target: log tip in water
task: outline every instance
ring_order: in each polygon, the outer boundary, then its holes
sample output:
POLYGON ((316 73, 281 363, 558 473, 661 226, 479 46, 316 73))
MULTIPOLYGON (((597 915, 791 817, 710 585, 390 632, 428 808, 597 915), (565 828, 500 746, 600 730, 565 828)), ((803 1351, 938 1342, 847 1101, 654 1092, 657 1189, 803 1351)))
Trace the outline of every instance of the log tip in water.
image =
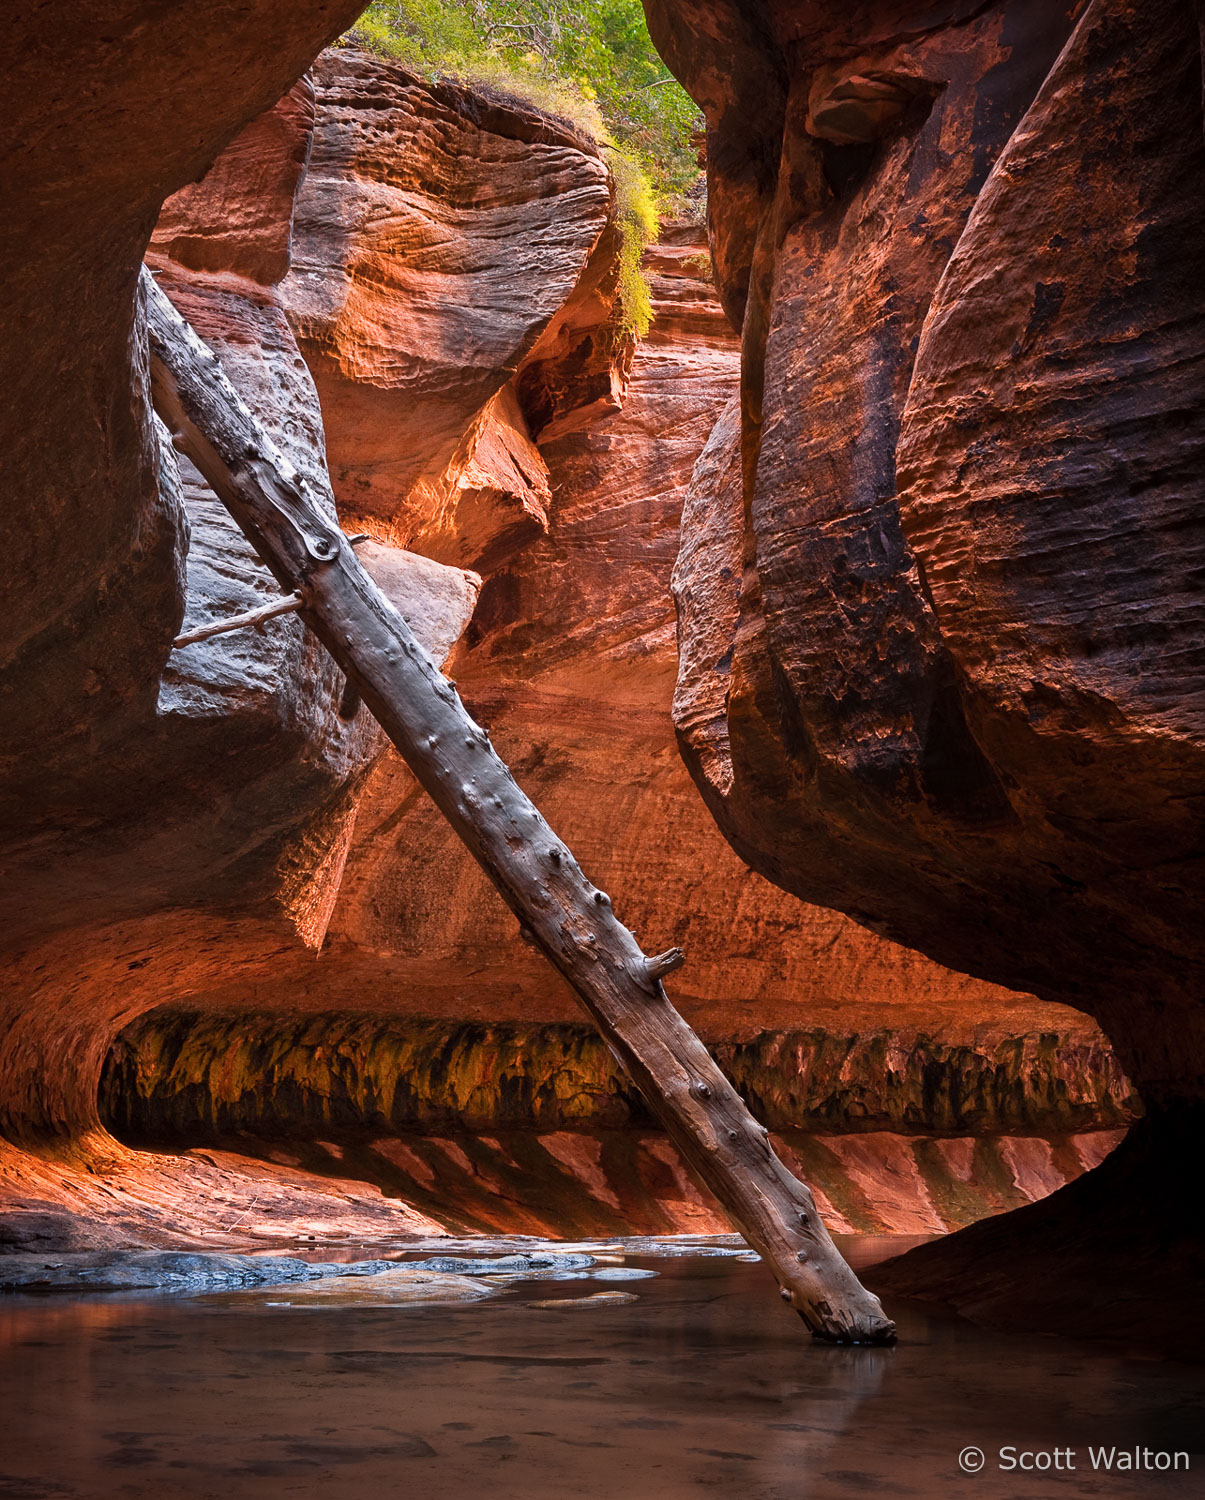
POLYGON ((805 1307, 797 1305, 796 1309, 816 1340, 832 1344, 885 1346, 897 1342, 897 1324, 884 1313, 878 1298, 860 1286, 855 1306, 848 1303, 836 1308, 826 1301, 817 1301, 805 1307))

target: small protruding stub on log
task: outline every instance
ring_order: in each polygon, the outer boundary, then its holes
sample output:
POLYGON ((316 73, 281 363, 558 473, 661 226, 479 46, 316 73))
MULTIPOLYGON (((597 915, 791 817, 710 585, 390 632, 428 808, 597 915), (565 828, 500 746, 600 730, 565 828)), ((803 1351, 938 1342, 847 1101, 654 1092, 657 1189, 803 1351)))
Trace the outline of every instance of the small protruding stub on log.
POLYGON ((659 982, 666 976, 684 965, 685 959, 684 951, 676 947, 655 956, 646 957, 646 975, 649 981, 655 984, 659 982))

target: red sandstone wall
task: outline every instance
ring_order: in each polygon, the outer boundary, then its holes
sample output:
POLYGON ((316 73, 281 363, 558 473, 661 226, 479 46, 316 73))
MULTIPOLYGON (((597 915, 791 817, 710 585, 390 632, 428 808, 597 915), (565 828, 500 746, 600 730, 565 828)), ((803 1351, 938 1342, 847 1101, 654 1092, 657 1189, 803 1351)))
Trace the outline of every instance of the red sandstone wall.
POLYGON ((841 11, 797 0, 739 7, 722 0, 648 0, 655 39, 708 114, 712 241, 729 311, 744 331, 743 404, 690 498, 678 584, 683 644, 677 710, 684 752, 713 813, 739 853, 788 890, 838 909, 959 969, 1080 1006, 1099 1017, 1152 1102, 1200 1096, 1205 1054, 1200 992, 1201 606, 1199 602, 1202 294, 1200 54, 1195 22, 1179 4, 1097 0, 1083 8, 1015 3, 925 9, 878 0, 841 11))
POLYGON ((1192 10, 1172 1, 1095 0, 1073 5, 865 0, 838 9, 809 0, 645 0, 654 42, 707 113, 711 243, 726 311, 742 336, 742 399, 719 429, 687 499, 677 580, 682 657, 675 708, 683 752, 710 809, 737 852, 774 881, 966 972, 1078 1006, 1099 1019, 1151 1111, 1109 1162, 1048 1200, 906 1258, 877 1284, 945 1299, 985 1320, 1121 1336, 1183 1352, 1186 1308, 1200 1309, 1201 1210, 1180 1184, 1199 1156, 1205 1079, 1205 1012, 1201 1008, 1202 524, 1204 250, 1200 32, 1192 10))
MULTIPOLYGON (((212 175, 171 200, 155 233, 152 264, 277 436, 347 523, 428 554, 409 565, 418 632, 439 655, 455 639, 476 597, 465 563, 487 574, 474 625, 455 666, 465 697, 622 913, 654 946, 684 942, 691 961, 674 992, 709 1037, 735 1039, 818 1022, 841 1035, 927 1026, 953 1046, 1022 1039, 1055 1026, 1074 1048, 1098 1048, 1098 1034, 1077 1016, 951 972, 774 888, 739 862, 712 825, 676 755, 669 710, 676 660, 668 584, 690 472, 738 378, 739 350, 705 279, 701 236, 673 229, 649 258, 659 320, 636 356, 615 332, 614 242, 607 178, 595 148, 517 105, 479 106, 456 86, 429 88, 397 66, 339 53, 235 141, 212 175), (420 157, 413 142, 435 125, 456 148, 420 157), (499 237, 510 246, 504 286, 497 275, 499 237), (456 230, 430 236, 442 212, 456 230)), ((574 1013, 561 983, 518 943, 510 917, 393 758, 362 779, 380 744, 369 725, 338 720, 339 677, 293 621, 165 656, 172 630, 256 603, 269 585, 254 558, 195 474, 175 460, 141 408, 142 438, 125 437, 122 462, 157 484, 167 550, 148 574, 171 608, 141 592, 138 630, 111 615, 105 628, 138 640, 146 658, 134 673, 119 652, 98 653, 86 632, 61 654, 53 688, 69 693, 81 660, 121 707, 76 722, 77 742, 59 759, 61 720, 20 764, 40 843, 16 817, 6 826, 20 852, 4 891, 14 960, 4 1000, 4 1112, 14 1134, 52 1139, 51 1161, 7 1154, 0 1172, 23 1204, 71 1200, 73 1159, 88 1160, 146 1232, 164 1235, 181 1207, 170 1164, 129 1159, 98 1127, 94 1089, 108 1041, 125 1021, 181 996, 196 1006, 558 1020, 574 1013), (169 1205, 166 1213, 131 1207, 150 1193, 169 1205)), ((237 1204, 238 1188, 209 1178, 214 1204, 237 1204)), ((278 1223, 312 1211, 283 1195, 278 1223)))

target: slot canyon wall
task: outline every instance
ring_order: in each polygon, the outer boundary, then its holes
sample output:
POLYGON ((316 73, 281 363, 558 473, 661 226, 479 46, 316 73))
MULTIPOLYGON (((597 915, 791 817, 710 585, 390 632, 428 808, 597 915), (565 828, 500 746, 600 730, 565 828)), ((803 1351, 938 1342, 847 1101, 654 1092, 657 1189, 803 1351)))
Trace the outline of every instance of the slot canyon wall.
POLYGON ((1174 0, 922 5, 871 0, 838 10, 803 0, 646 0, 651 32, 663 56, 706 113, 711 243, 725 309, 742 334, 742 388, 686 501, 676 586, 682 642, 675 722, 696 783, 735 850, 784 889, 838 910, 961 971, 1081 1008, 1101 1020, 1149 1113, 1111 1163, 1042 1204, 912 1255, 885 1274, 884 1285, 941 1296, 983 1317, 1035 1316, 1057 1327, 1150 1327, 1200 1313, 1201 1211, 1179 1188, 1200 1149, 1205 1068, 1201 997, 1202 594, 1203 317, 1201 43, 1193 9, 1174 0), (1119 1290, 1143 1281, 1169 1289, 1164 1315, 1119 1290))
MULTIPOLYGON (((788 799, 776 847, 784 863, 726 843, 681 761, 670 715, 678 669, 670 583, 686 503, 685 551, 678 565, 682 671, 677 690, 689 759, 691 713, 729 785, 719 800, 697 776, 727 834, 732 806, 758 809, 714 705, 747 540, 737 523, 753 335, 735 333, 725 191, 713 172, 710 261, 702 232, 671 225, 647 258, 657 321, 635 347, 618 304, 613 188, 592 144, 527 105, 447 82, 433 84, 345 47, 292 81, 350 14, 300 7, 272 68, 237 49, 228 74, 197 85, 177 154, 124 150, 170 39, 151 25, 126 61, 129 98, 109 94, 80 127, 106 134, 105 166, 80 183, 51 171, 58 145, 29 127, 14 156, 28 197, 60 197, 7 262, 12 302, 30 333, 11 414, 18 477, 10 518, 29 564, 0 690, 23 711, 8 717, 3 900, 8 960, 0 1025, 0 1238, 13 1242, 228 1243, 230 1236, 403 1232, 440 1226, 594 1232, 724 1227, 610 1065, 561 981, 519 940, 514 922, 364 716, 341 718, 342 679, 294 620, 169 651, 181 621, 190 627, 250 607, 276 591, 220 507, 149 416, 133 286, 144 250, 163 285, 348 532, 371 533, 363 555, 590 874, 652 949, 682 943, 674 998, 793 1152, 836 1228, 933 1232, 1036 1199, 1096 1164, 1140 1105, 1097 1027, 1009 973, 961 974, 866 929, 891 919, 819 883, 803 905, 791 869, 798 799, 788 799), (35 279, 46 274, 39 225, 88 316, 35 279)), ((833 876, 856 881, 858 848, 822 852, 833 876)), ((249 53, 265 48, 272 8, 235 36, 249 53)), ((203 5, 202 41, 230 19, 203 5)), ((768 796, 777 762, 762 763, 752 781, 768 796)))

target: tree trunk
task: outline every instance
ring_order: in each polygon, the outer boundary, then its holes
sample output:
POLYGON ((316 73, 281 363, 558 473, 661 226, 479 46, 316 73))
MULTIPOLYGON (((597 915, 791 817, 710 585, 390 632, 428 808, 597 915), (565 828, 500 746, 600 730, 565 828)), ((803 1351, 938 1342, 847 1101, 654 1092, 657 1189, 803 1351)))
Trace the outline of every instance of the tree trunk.
POLYGON ((818 1216, 811 1192, 777 1159, 767 1136, 695 1034, 667 1000, 660 978, 682 961, 676 951, 650 960, 520 788, 447 681, 363 568, 343 533, 310 502, 306 489, 228 382, 218 362, 144 270, 141 276, 149 327, 154 402, 178 449, 196 465, 286 592, 301 595, 301 616, 327 647, 416 776, 496 886, 529 937, 564 975, 681 1154, 774 1272, 783 1295, 818 1337, 843 1342, 887 1342, 895 1328, 843 1260, 818 1216))

